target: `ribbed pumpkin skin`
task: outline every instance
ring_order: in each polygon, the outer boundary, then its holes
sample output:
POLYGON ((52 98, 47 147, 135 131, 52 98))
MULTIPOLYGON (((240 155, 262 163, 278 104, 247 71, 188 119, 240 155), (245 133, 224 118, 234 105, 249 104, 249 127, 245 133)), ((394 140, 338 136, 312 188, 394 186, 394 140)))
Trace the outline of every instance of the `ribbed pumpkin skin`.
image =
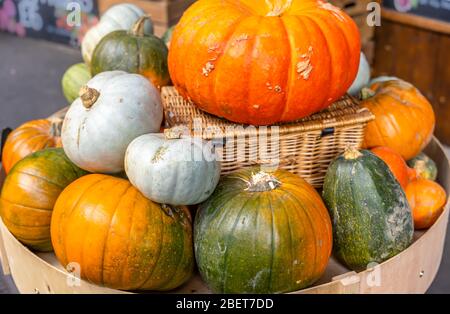
POLYGON ((7 174, 15 164, 22 159, 30 154, 46 148, 57 147, 61 147, 60 126, 56 125, 55 123, 45 119, 35 120, 27 122, 19 127, 9 134, 2 153, 2 164, 7 174))
POLYGON ((207 142, 199 138, 168 139, 162 134, 148 134, 138 137, 128 146, 124 161, 126 173, 131 183, 141 191, 144 196, 158 203, 177 205, 191 205, 198 204, 206 200, 213 192, 219 181, 221 168, 217 157, 207 142))
POLYGON ((64 96, 70 104, 79 97, 80 88, 84 85, 91 79, 91 75, 88 67, 83 63, 78 63, 68 68, 63 77, 61 82, 64 96))
POLYGON ((385 163, 379 158, 369 151, 362 151, 362 156, 348 160, 343 156, 338 157, 331 165, 327 172, 323 189, 323 197, 331 216, 333 223, 334 252, 336 257, 350 268, 357 271, 364 270, 371 262, 380 263, 394 256, 404 250, 412 243, 414 227, 411 211, 404 192, 385 163))
MULTIPOLYGON (((241 0, 233 1, 211 0, 200 0, 193 4, 184 14, 174 31, 169 52, 169 69, 172 81, 181 95, 192 100, 202 110, 235 122, 262 125, 299 119, 325 108, 342 96, 352 84, 358 71, 360 55, 360 37, 358 29, 352 19, 343 12, 325 1, 309 0, 293 0, 289 8, 279 16, 266 16, 271 10, 265 0, 241 0)), ((281 1, 284 5, 288 1, 281 1)))
POLYGON ((189 279, 192 274, 194 264, 192 238, 192 230, 189 211, 186 207, 166 208, 147 199, 126 180, 104 175, 89 175, 78 180, 65 189, 57 201, 52 219, 51 235, 56 256, 64 267, 73 261, 80 265, 82 278, 94 283, 116 289, 127 290, 169 290, 177 287, 189 279))
POLYGON ((3 221, 11 233, 20 241, 32 249, 40 251, 51 251, 52 247, 50 237, 50 226, 52 211, 55 203, 59 195, 66 186, 86 173, 74 165, 67 157, 62 148, 54 148, 40 151, 29 156, 22 160, 11 170, 4 183, 1 195, 1 201, 0 212, 3 221))
POLYGON ((152 35, 138 36, 132 34, 128 31, 116 31, 104 37, 96 47, 93 54, 91 66, 91 71, 94 76, 101 72, 119 70, 131 73, 141 74, 150 80, 156 88, 160 88, 167 85, 170 81, 167 62, 168 50, 164 42, 160 39, 152 35))
POLYGON ((437 179, 438 173, 438 169, 436 163, 424 153, 420 153, 420 154, 408 162, 408 165, 413 168, 416 172, 419 178, 424 179, 426 179, 434 181, 437 179))
POLYGON ((409 160, 417 155, 424 149, 431 139, 434 131, 435 123, 435 115, 432 106, 422 94, 415 87, 408 83, 401 80, 391 80, 373 84, 370 88, 375 92, 375 96, 369 98, 363 101, 361 105, 367 108, 375 115, 376 119, 368 124, 365 135, 364 146, 368 148, 379 146, 385 146, 389 147, 402 155, 405 160, 409 160))
POLYGON ((277 171, 271 174, 282 184, 278 188, 265 192, 253 192, 246 190, 253 174, 258 173, 259 168, 249 168, 224 177, 213 195, 200 207, 195 220, 194 239, 197 264, 203 278, 214 292, 223 293, 278 293, 298 290, 312 284, 321 277, 327 265, 331 253, 332 239, 331 222, 326 209, 318 193, 301 178, 286 171, 277 171))
POLYGON ((407 165, 403 157, 391 149, 387 147, 377 147, 370 150, 386 163, 391 171, 394 175, 397 180, 400 184, 402 188, 406 188, 410 180, 409 176, 410 176, 409 170, 407 165))

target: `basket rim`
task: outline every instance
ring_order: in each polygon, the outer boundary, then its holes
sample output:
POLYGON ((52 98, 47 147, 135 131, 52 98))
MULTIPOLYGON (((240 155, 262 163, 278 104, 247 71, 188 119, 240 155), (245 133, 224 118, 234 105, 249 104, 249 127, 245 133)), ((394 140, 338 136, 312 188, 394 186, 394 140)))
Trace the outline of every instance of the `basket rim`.
MULTIPOLYGON (((201 135, 205 139, 213 139, 226 138, 240 136, 254 136, 259 134, 262 128, 266 134, 271 134, 273 127, 277 127, 277 134, 282 135, 289 135, 297 133, 302 133, 320 131, 330 128, 342 128, 359 124, 365 124, 375 119, 375 117, 369 109, 360 106, 359 102, 352 96, 347 94, 341 98, 350 102, 353 108, 359 108, 353 113, 347 113, 340 116, 323 119, 319 118, 311 120, 290 122, 265 126, 255 126, 244 124, 234 123, 230 121, 226 121, 226 125, 216 125, 216 127, 223 131, 221 136, 217 136, 201 135), (233 131, 227 130, 227 126, 235 126, 233 131)), ((169 98, 181 97, 174 86, 167 86, 162 88, 161 95, 163 102, 164 111, 167 110, 167 103, 169 98)), ((223 122, 223 119, 202 111, 201 116, 197 117, 202 120, 202 128, 206 122, 206 118, 223 122)), ((198 134, 193 128, 191 124, 183 122, 172 126, 186 126, 191 133, 198 134)), ((310 116, 305 118, 306 119, 326 112, 327 108, 310 116)), ((342 111, 345 109, 336 109, 336 111, 342 111)), ((215 126, 212 124, 206 127, 215 126)), ((190 103, 194 106, 193 102, 188 102, 190 103)))

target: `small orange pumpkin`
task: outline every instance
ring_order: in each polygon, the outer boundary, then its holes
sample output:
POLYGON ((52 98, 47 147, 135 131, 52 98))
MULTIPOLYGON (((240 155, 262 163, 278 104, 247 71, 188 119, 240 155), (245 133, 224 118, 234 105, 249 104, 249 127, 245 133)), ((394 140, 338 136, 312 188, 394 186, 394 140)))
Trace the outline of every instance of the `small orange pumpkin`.
POLYGON ((46 252, 52 250, 50 235, 50 224, 53 208, 57 199, 66 186, 87 173, 74 165, 65 154, 63 148, 50 148, 33 153, 21 160, 12 168, 3 185, 0 198, 0 214, 4 223, 10 232, 20 241, 32 249, 46 252))
POLYGON ((393 150, 388 147, 377 147, 371 150, 371 151, 385 162, 400 184, 403 189, 407 186, 410 180, 410 170, 402 156, 397 153, 393 150))
POLYGON ((414 223, 415 229, 426 229, 433 225, 442 212, 447 198, 445 190, 440 185, 433 181, 425 179, 417 179, 408 184, 405 191, 411 208, 413 213, 414 223))
POLYGON ((389 80, 391 81, 378 82, 371 85, 370 89, 364 89, 362 106, 366 107, 375 115, 376 119, 368 124, 365 136, 364 145, 367 149, 379 146, 387 146, 400 154, 406 161, 418 155, 431 140, 435 125, 435 115, 432 106, 422 94, 411 84, 401 80, 389 80))
POLYGON ((60 135, 61 131, 62 119, 54 118, 56 119, 43 119, 30 121, 20 126, 9 134, 2 152, 2 163, 6 173, 8 173, 15 164, 30 154, 46 148, 62 147, 60 135))

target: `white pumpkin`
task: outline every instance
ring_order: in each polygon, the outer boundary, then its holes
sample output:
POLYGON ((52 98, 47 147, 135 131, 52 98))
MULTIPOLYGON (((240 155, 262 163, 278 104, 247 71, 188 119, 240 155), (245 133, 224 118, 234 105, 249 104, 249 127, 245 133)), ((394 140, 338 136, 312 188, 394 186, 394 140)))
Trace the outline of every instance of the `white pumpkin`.
POLYGON ((391 76, 380 76, 371 80, 369 84, 368 84, 369 86, 375 83, 381 83, 386 81, 397 80, 401 80, 397 77, 391 76))
POLYGON ((354 96, 357 96, 363 87, 367 86, 370 80, 371 72, 370 66, 364 53, 361 52, 360 63, 358 73, 356 78, 351 87, 349 88, 348 93, 354 96))
MULTIPOLYGON (((131 29, 138 19, 146 14, 142 9, 132 4, 118 4, 107 10, 102 16, 98 24, 90 29, 86 34, 81 44, 82 55, 86 64, 90 65, 92 55, 97 45, 103 37, 114 31, 121 30, 127 30, 131 29)), ((145 25, 144 32, 147 34, 153 34, 153 24, 149 18, 145 25)))
POLYGON ((195 137, 166 137, 170 131, 163 134, 150 134, 144 135, 134 140, 127 149, 125 160, 125 170, 130 182, 148 198, 159 203, 174 205, 194 205, 204 201, 214 192, 220 177, 220 165, 211 143, 195 137))
POLYGON ((102 72, 93 78, 80 91, 81 96, 74 101, 68 111, 63 124, 61 137, 64 149, 68 157, 81 168, 91 172, 115 174, 124 170, 124 158, 127 147, 136 137, 147 133, 159 131, 163 117, 163 111, 160 96, 157 90, 145 77, 135 74, 129 74, 122 71, 102 72))

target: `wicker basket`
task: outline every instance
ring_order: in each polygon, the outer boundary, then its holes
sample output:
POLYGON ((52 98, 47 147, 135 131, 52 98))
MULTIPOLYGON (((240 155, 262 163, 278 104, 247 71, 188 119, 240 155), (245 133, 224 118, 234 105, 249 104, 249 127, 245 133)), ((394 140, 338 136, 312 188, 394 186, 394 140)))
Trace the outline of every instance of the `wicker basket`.
POLYGON ((295 123, 264 127, 238 125, 205 113, 200 110, 192 103, 183 99, 177 92, 174 87, 163 87, 162 96, 167 128, 184 125, 191 134, 213 141, 222 163, 222 174, 228 174, 241 168, 259 164, 274 165, 300 175, 315 187, 321 187, 328 167, 331 162, 337 155, 341 154, 348 145, 361 147, 366 124, 374 118, 370 111, 360 107, 352 97, 345 97, 334 104, 328 109, 295 123))

